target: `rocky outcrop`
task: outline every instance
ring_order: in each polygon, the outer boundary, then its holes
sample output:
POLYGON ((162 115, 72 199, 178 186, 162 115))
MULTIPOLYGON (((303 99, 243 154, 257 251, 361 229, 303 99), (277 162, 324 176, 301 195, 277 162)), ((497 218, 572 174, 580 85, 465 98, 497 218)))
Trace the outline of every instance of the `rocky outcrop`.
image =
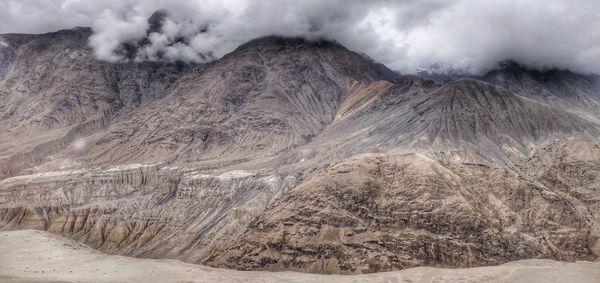
POLYGON ((233 243, 249 221, 261 213, 272 200, 285 193, 298 182, 299 175, 241 171, 224 172, 218 175, 210 175, 183 168, 160 168, 155 165, 137 165, 101 170, 89 170, 50 172, 4 179, 0 184, 0 220, 3 229, 41 229, 83 241, 93 247, 109 253, 151 257, 176 257, 197 261, 211 256, 220 246, 233 243))
MULTIPOLYGON (((600 226, 597 219, 600 214, 597 192, 600 175, 598 170, 587 171, 586 168, 597 168, 600 160, 596 158, 582 163, 565 161, 563 155, 553 155, 551 167, 539 173, 541 179, 530 179, 518 170, 474 164, 443 163, 419 154, 386 155, 382 154, 366 154, 318 169, 308 175, 302 183, 276 202, 250 225, 240 242, 217 260, 227 266, 252 270, 298 270, 333 273, 360 273, 390 270, 423 265, 465 267, 496 264, 510 260, 537 257, 571 260, 581 259, 594 260, 600 253, 600 226), (563 179, 561 175, 568 175, 567 171, 588 172, 585 178, 563 179)), ((597 144, 586 148, 598 152, 597 144)), ((539 155, 548 156, 550 152, 542 151, 539 155)))

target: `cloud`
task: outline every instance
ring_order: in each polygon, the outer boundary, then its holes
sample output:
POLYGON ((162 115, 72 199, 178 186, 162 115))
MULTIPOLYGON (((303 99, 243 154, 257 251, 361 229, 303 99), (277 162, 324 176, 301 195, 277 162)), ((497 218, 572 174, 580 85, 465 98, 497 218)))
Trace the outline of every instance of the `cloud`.
POLYGON ((76 26, 90 26, 95 30, 90 42, 98 58, 110 61, 129 60, 154 60, 204 62, 219 58, 243 43, 254 38, 269 35, 297 36, 335 40, 354 50, 364 53, 396 70, 410 72, 436 64, 456 69, 480 72, 493 67, 500 61, 511 59, 537 68, 552 67, 568 68, 581 72, 600 72, 600 2, 596 0, 329 0, 169 0, 107 0, 103 1, 81 0, 0 0, 0 32, 41 32, 76 26), (147 19, 158 10, 166 11, 159 24, 152 29, 147 19))
POLYGON ((96 56, 101 59, 109 61, 117 61, 124 60, 123 56, 116 53, 123 43, 130 42, 145 37, 148 24, 145 17, 138 15, 128 17, 118 14, 112 10, 106 10, 100 14, 98 19, 94 21, 94 27, 95 33, 90 39, 90 44, 94 49, 96 56))

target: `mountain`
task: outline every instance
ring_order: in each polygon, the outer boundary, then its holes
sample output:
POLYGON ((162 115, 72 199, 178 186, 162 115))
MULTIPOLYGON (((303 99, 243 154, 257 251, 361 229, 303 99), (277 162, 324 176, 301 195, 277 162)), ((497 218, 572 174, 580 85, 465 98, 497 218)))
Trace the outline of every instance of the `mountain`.
POLYGON ((520 95, 531 98, 550 105, 555 105, 559 107, 566 108, 570 111, 598 122, 600 118, 599 105, 600 107, 600 76, 592 74, 590 75, 585 75, 574 73, 568 70, 551 69, 543 70, 534 70, 514 62, 508 62, 501 64, 500 68, 491 71, 484 75, 482 79, 489 82, 506 88, 520 95))
POLYGON ((590 103, 597 100, 595 78, 561 70, 541 77, 534 71, 503 68, 479 78, 463 78, 442 83, 415 76, 400 76, 389 69, 334 42, 274 37, 252 40, 219 60, 204 64, 136 63, 109 63, 96 60, 87 44, 91 30, 81 28, 40 35, 1 34, 0 57, 0 129, 5 133, 0 139, 0 230, 38 229, 72 238, 107 253, 152 258, 175 258, 211 266, 250 270, 290 270, 321 273, 361 273, 393 270, 422 265, 461 267, 497 264, 524 258, 550 258, 560 260, 593 260, 600 256, 600 124, 590 103))
POLYGON ((0 138, 1 149, 0 158, 0 177, 12 176, 25 169, 47 161, 47 157, 64 149, 77 140, 106 127, 115 118, 129 112, 133 109, 163 95, 166 89, 179 75, 181 71, 175 66, 149 63, 139 64, 107 64, 94 59, 91 51, 87 46, 87 39, 91 34, 91 29, 80 28, 36 36, 12 34, 0 36, 7 46, 0 47, 0 52, 8 58, 0 72, 1 76, 0 89, 3 103, 0 105, 1 129, 4 134, 0 138))

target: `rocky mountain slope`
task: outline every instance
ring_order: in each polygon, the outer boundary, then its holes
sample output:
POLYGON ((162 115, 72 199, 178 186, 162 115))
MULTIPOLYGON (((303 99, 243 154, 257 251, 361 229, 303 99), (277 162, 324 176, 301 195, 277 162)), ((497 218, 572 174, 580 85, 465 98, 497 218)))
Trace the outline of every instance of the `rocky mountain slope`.
POLYGON ((2 61, 4 66, 0 72, 0 94, 3 102, 0 106, 1 129, 4 134, 0 138, 0 176, 5 177, 15 175, 28 168, 46 162, 48 157, 75 143, 79 139, 106 127, 117 117, 126 113, 139 106, 164 95, 167 88, 181 73, 177 66, 150 64, 151 63, 109 65, 94 59, 87 45, 87 40, 92 30, 81 28, 37 36, 9 34, 0 36, 5 46, 0 46, 0 51, 6 59, 2 61))
POLYGON ((0 139, 0 230, 39 229, 66 236, 108 253, 153 258, 175 258, 195 263, 249 270, 293 270, 322 273, 360 273, 392 270, 421 265, 464 267, 494 264, 525 258, 549 258, 561 260, 595 260, 600 254, 600 125, 594 104, 599 98, 597 77, 558 71, 543 75, 525 70, 500 69, 480 79, 459 79, 445 84, 414 76, 400 76, 373 61, 332 42, 271 37, 253 40, 213 63, 194 65, 155 63, 108 63, 95 60, 86 42, 91 30, 80 28, 41 35, 0 35, 0 128, 4 134, 0 139))

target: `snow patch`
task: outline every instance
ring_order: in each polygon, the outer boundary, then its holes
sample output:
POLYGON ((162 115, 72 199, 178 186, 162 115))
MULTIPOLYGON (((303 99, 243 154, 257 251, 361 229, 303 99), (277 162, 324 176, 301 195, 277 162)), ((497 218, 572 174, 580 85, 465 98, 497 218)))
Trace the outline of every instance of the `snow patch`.
POLYGON ((246 171, 242 170, 236 170, 228 172, 222 174, 218 176, 218 178, 223 179, 232 179, 243 178, 248 177, 253 175, 253 173, 251 172, 246 171))
POLYGON ((282 181, 280 177, 275 175, 271 175, 261 179, 272 188, 278 187, 280 186, 282 181))
POLYGON ((235 170, 227 172, 226 172, 220 175, 195 174, 188 177, 191 179, 201 179, 212 178, 216 178, 220 180, 227 180, 244 178, 249 177, 254 175, 254 173, 249 171, 241 170, 235 170))
POLYGON ((17 176, 5 179, 2 181, 0 181, 0 186, 18 182, 29 181, 34 181, 35 179, 46 178, 52 178, 69 176, 74 175, 81 175, 87 172, 84 170, 66 170, 62 171, 54 171, 35 173, 34 174, 17 176))
POLYGON ((153 164, 127 164, 125 165, 120 165, 112 167, 106 170, 106 172, 111 172, 129 170, 144 168, 147 168, 152 167, 157 165, 153 164))

